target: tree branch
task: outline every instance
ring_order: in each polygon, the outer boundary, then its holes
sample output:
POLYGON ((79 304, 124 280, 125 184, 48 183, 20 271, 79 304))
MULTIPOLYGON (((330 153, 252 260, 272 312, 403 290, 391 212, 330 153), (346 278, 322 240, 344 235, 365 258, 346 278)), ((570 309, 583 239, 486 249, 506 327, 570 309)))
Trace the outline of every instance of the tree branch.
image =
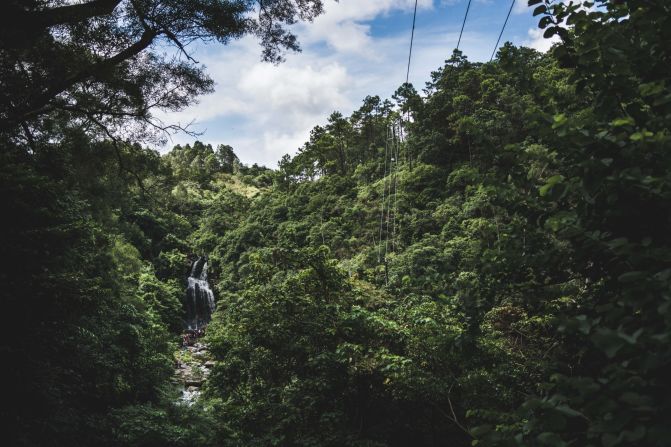
POLYGON ((111 14, 122 0, 95 0, 86 3, 62 6, 48 9, 33 11, 23 11, 18 14, 19 18, 28 22, 35 26, 46 28, 57 25, 82 21, 94 17, 102 16, 111 14))
POLYGON ((28 142, 28 144, 33 152, 36 152, 36 147, 34 138, 28 126, 25 122, 22 122, 21 125, 25 135, 28 142))
POLYGON ((448 404, 450 408, 451 415, 447 413, 435 403, 430 401, 431 405, 439 411, 444 417, 452 422, 467 435, 472 438, 474 438, 472 434, 468 428, 461 424, 458 420, 451 401, 450 396, 451 391, 454 385, 454 382, 450 387, 448 394, 448 404))
MULTIPOLYGON (((161 28, 161 33, 165 35, 168 39, 172 41, 187 58, 194 63, 198 64, 198 61, 196 60, 187 52, 185 47, 175 34, 165 25, 154 18, 153 17, 152 21, 161 28)), ((147 18, 138 4, 136 0, 131 0, 131 4, 139 18, 141 23, 145 30, 150 30, 152 29, 147 22, 147 18)))
POLYGON ((138 41, 113 56, 95 63, 72 75, 64 78, 32 100, 29 100, 26 106, 9 114, 6 122, 0 124, 0 130, 6 130, 25 120, 33 117, 38 114, 48 103, 58 95, 78 83, 103 72, 108 69, 122 62, 135 56, 148 47, 153 41, 157 34, 154 30, 146 30, 138 41))
POLYGON ((96 119, 92 115, 87 114, 87 118, 93 123, 97 126, 107 135, 111 142, 115 152, 119 166, 119 171, 121 172, 125 171, 131 174, 135 179, 138 185, 142 192, 146 194, 147 192, 145 189, 143 180, 134 170, 129 167, 125 166, 118 143, 118 139, 114 136, 104 124, 96 119))

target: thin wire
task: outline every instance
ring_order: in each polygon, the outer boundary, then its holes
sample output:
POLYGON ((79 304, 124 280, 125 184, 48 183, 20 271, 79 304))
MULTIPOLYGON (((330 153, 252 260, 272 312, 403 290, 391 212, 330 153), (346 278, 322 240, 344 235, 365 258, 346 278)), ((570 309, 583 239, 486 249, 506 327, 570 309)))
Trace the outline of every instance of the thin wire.
POLYGON ((398 204, 398 197, 397 193, 398 189, 398 164, 400 156, 400 140, 398 139, 398 135, 394 127, 394 138, 395 156, 395 160, 396 168, 394 172, 394 194, 393 217, 392 244, 392 250, 396 251, 397 244, 396 239, 397 217, 398 204))
MULTIPOLYGON (((387 178, 387 164, 388 142, 389 131, 387 128, 387 135, 385 138, 385 147, 384 166, 383 189, 381 208, 380 221, 379 239, 380 245, 382 241, 383 221, 384 223, 385 205, 386 184, 387 178)), ((378 253, 378 264, 381 260, 381 255, 382 245, 379 246, 378 253)))
MULTIPOLYGON (((401 143, 403 142, 402 135, 402 130, 403 122, 402 116, 399 116, 398 123, 398 128, 399 142, 401 143)), ((405 164, 408 165, 410 164, 409 153, 408 148, 404 148, 401 144, 401 148, 406 150, 402 150, 404 158, 405 164)), ((409 119, 409 109, 408 111, 408 121, 409 119)))
POLYGON ((391 249, 393 253, 395 249, 395 212, 393 212, 392 201, 392 190, 395 196, 395 185, 396 173, 398 169, 398 162, 396 158, 396 133, 395 128, 392 124, 391 157, 392 169, 390 175, 391 175, 390 186, 389 200, 390 200, 389 208, 389 212, 391 217, 392 227, 392 233, 391 249))
POLYGON ((469 0, 466 11, 463 21, 459 37, 458 42, 456 49, 457 50, 459 49, 462 38, 463 33, 469 12, 471 4, 471 0, 469 0))
POLYGON ((414 38, 416 19, 417 12, 418 0, 415 0, 413 19, 410 46, 408 60, 406 76, 406 80, 405 83, 407 84, 409 80, 409 74, 411 62, 412 53, 414 38))
MULTIPOLYGON (((383 186, 382 205, 380 220, 379 240, 381 245, 382 238, 383 226, 385 222, 385 199, 387 187, 387 161, 389 141, 392 138, 392 144, 390 158, 389 174, 398 172, 398 163, 399 149, 396 145, 396 140, 395 129, 387 129, 387 138, 385 143, 384 174, 383 186)), ((396 208, 396 195, 397 185, 396 176, 389 181, 389 194, 387 198, 390 203, 387 208, 386 221, 386 234, 384 248, 385 252, 384 259, 386 264, 388 249, 389 224, 391 209, 391 203, 392 181, 394 182, 393 186, 395 198, 394 207, 396 208)), ((408 59, 405 84, 409 84, 409 75, 411 64, 418 4, 418 0, 415 0, 411 36, 408 59)), ((393 221, 393 236, 395 239, 396 217, 396 210, 394 208, 393 221)), ((378 262, 380 262, 382 245, 378 251, 378 262)), ((392 240, 392 251, 395 246, 395 240, 392 240)))
MULTIPOLYGON (((399 138, 401 145, 405 149, 406 161, 410 170, 412 166, 412 153, 410 152, 410 148, 406 145, 404 145, 405 141, 404 128, 404 122, 402 116, 399 116, 398 124, 399 130, 399 138)), ((407 116, 407 122, 410 123, 410 114, 408 109, 407 116)))
MULTIPOLYGON (((399 119, 398 128, 398 134, 399 154, 404 147, 407 153, 408 147, 406 143, 403 128, 403 124, 402 119, 399 119)), ((397 233, 400 237, 401 233, 401 220, 397 220, 397 233)), ((410 169, 411 165, 408 161, 408 169, 410 169)), ((397 209, 397 203, 396 206, 397 209)), ((397 244, 398 247, 398 241, 397 244)))
MULTIPOLYGON (((389 158, 390 156, 389 178, 389 188, 387 196, 387 203, 388 201, 387 209, 387 213, 385 223, 386 223, 385 238, 385 257, 384 255, 385 266, 387 263, 387 259, 389 240, 389 225, 391 209, 391 199, 392 183, 393 161, 393 139, 392 142, 392 146, 390 147, 390 151, 389 158)), ((393 138, 393 133, 389 130, 389 139, 393 138)))
POLYGON ((511 5, 500 33, 493 51, 492 55, 490 59, 490 63, 492 61, 495 55, 499 45, 500 41, 508 22, 516 0, 512 0, 511 5))
MULTIPOLYGON (((396 245, 396 206, 397 186, 397 182, 396 178, 398 170, 398 166, 399 148, 396 139, 396 132, 393 127, 392 133, 393 137, 392 144, 392 152, 396 147, 394 158, 396 166, 394 180, 394 204, 392 246, 393 251, 396 245)), ((409 75, 411 63, 415 29, 416 27, 416 18, 417 14, 418 0, 415 0, 410 44, 407 67, 405 84, 409 84, 409 75)), ((385 261, 387 256, 386 249, 386 242, 385 245, 385 261)), ((387 221, 387 233, 388 231, 388 219, 387 221)), ((390 185, 390 195, 391 193, 391 183, 390 185)))

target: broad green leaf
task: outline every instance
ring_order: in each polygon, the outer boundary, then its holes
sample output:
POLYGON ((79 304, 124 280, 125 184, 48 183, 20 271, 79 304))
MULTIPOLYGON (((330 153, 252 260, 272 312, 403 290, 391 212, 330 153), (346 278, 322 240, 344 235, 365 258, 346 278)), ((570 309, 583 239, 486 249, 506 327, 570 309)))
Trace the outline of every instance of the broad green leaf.
POLYGON ((539 194, 542 196, 546 196, 551 189, 556 185, 564 181, 565 177, 562 175, 554 175, 547 180, 545 185, 542 186, 539 190, 539 194))
POLYGON ((616 127, 620 127, 625 126, 634 125, 635 123, 634 119, 630 117, 626 117, 624 118, 619 118, 612 121, 611 124, 616 127))

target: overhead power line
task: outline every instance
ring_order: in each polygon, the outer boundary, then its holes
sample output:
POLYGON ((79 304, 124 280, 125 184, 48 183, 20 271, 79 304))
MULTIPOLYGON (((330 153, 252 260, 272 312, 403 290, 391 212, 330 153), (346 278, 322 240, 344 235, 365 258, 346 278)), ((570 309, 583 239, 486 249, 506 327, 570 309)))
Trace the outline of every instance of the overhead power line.
MULTIPOLYGON (((387 134, 385 138, 385 146, 384 167, 383 186, 381 206, 380 222, 379 237, 379 242, 381 245, 382 241, 384 224, 385 210, 386 203, 385 200, 387 185, 387 164, 389 141, 389 128, 387 128, 387 134)), ((384 258, 381 255, 382 245, 379 246, 378 253, 378 264, 382 258, 386 260, 386 247, 384 258)))
POLYGON ((463 33, 471 5, 471 0, 469 0, 468 3, 465 15, 463 21, 458 41, 456 48, 456 50, 458 50, 460 46, 460 41, 461 43, 463 33))
POLYGON ((413 47, 416 18, 417 12, 418 0, 415 0, 414 11, 413 17, 412 28, 410 44, 408 60, 406 76, 406 80, 405 83, 407 84, 409 80, 409 74, 413 47))
POLYGON ((502 28, 498 38, 492 54, 490 59, 490 63, 492 61, 495 55, 499 45, 500 41, 508 22, 516 0, 512 0, 509 10, 502 28))
MULTIPOLYGON (((396 244, 396 231, 397 225, 396 218, 397 210, 398 172, 398 165, 400 154, 400 143, 399 138, 396 133, 395 124, 388 124, 385 142, 385 149, 381 203, 379 235, 378 263, 383 260, 386 267, 390 232, 389 230, 390 220, 392 220, 392 250, 395 250, 396 244), (384 247, 382 244, 383 233, 384 235, 384 247), (382 257, 382 249, 384 249, 384 257, 382 257), (393 202, 391 195, 394 195, 393 202)), ((411 64, 418 5, 418 0, 415 0, 406 75, 405 84, 409 84, 409 76, 411 64)), ((388 280, 385 269, 385 282, 388 280)), ((402 125, 399 122, 399 134, 402 125)))
MULTIPOLYGON (((393 139, 395 151, 394 159, 396 168, 394 172, 393 182, 394 190, 394 199, 393 210, 392 245, 392 249, 395 253, 396 249, 396 238, 397 218, 396 218, 398 207, 398 193, 397 195, 398 187, 398 166, 400 155, 400 131, 398 135, 395 127, 392 127, 393 131, 393 139)), ((400 128, 400 122, 399 125, 400 128)))

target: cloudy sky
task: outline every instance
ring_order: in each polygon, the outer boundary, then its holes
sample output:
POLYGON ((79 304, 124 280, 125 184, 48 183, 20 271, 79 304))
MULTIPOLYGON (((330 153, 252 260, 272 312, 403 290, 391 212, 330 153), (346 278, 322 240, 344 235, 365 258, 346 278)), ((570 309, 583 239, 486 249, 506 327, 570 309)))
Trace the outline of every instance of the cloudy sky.
MULTIPOLYGON (((246 38, 225 46, 217 45, 201 46, 190 49, 216 82, 216 92, 201 98, 199 103, 182 112, 164 117, 167 121, 185 123, 194 122, 192 129, 201 132, 200 140, 212 144, 230 144, 243 162, 264 164, 273 168, 284 153, 293 154, 306 140, 312 127, 324 123, 331 112, 337 110, 347 115, 359 107, 365 95, 376 95, 387 99, 405 79, 414 0, 326 0, 326 13, 311 23, 294 27, 304 51, 287 55, 287 61, 277 66, 260 62, 260 48, 254 38, 246 38)), ((429 78, 431 71, 441 66, 456 45, 468 0, 419 0, 410 80, 419 91, 429 78)), ((473 0, 460 49, 475 62, 489 60, 512 0, 473 0)), ((526 6, 527 0, 517 0, 500 45, 507 41, 544 50, 550 47, 536 27, 537 21, 526 6)), ((178 134, 162 151, 167 151, 172 144, 193 142, 194 137, 178 134)))

